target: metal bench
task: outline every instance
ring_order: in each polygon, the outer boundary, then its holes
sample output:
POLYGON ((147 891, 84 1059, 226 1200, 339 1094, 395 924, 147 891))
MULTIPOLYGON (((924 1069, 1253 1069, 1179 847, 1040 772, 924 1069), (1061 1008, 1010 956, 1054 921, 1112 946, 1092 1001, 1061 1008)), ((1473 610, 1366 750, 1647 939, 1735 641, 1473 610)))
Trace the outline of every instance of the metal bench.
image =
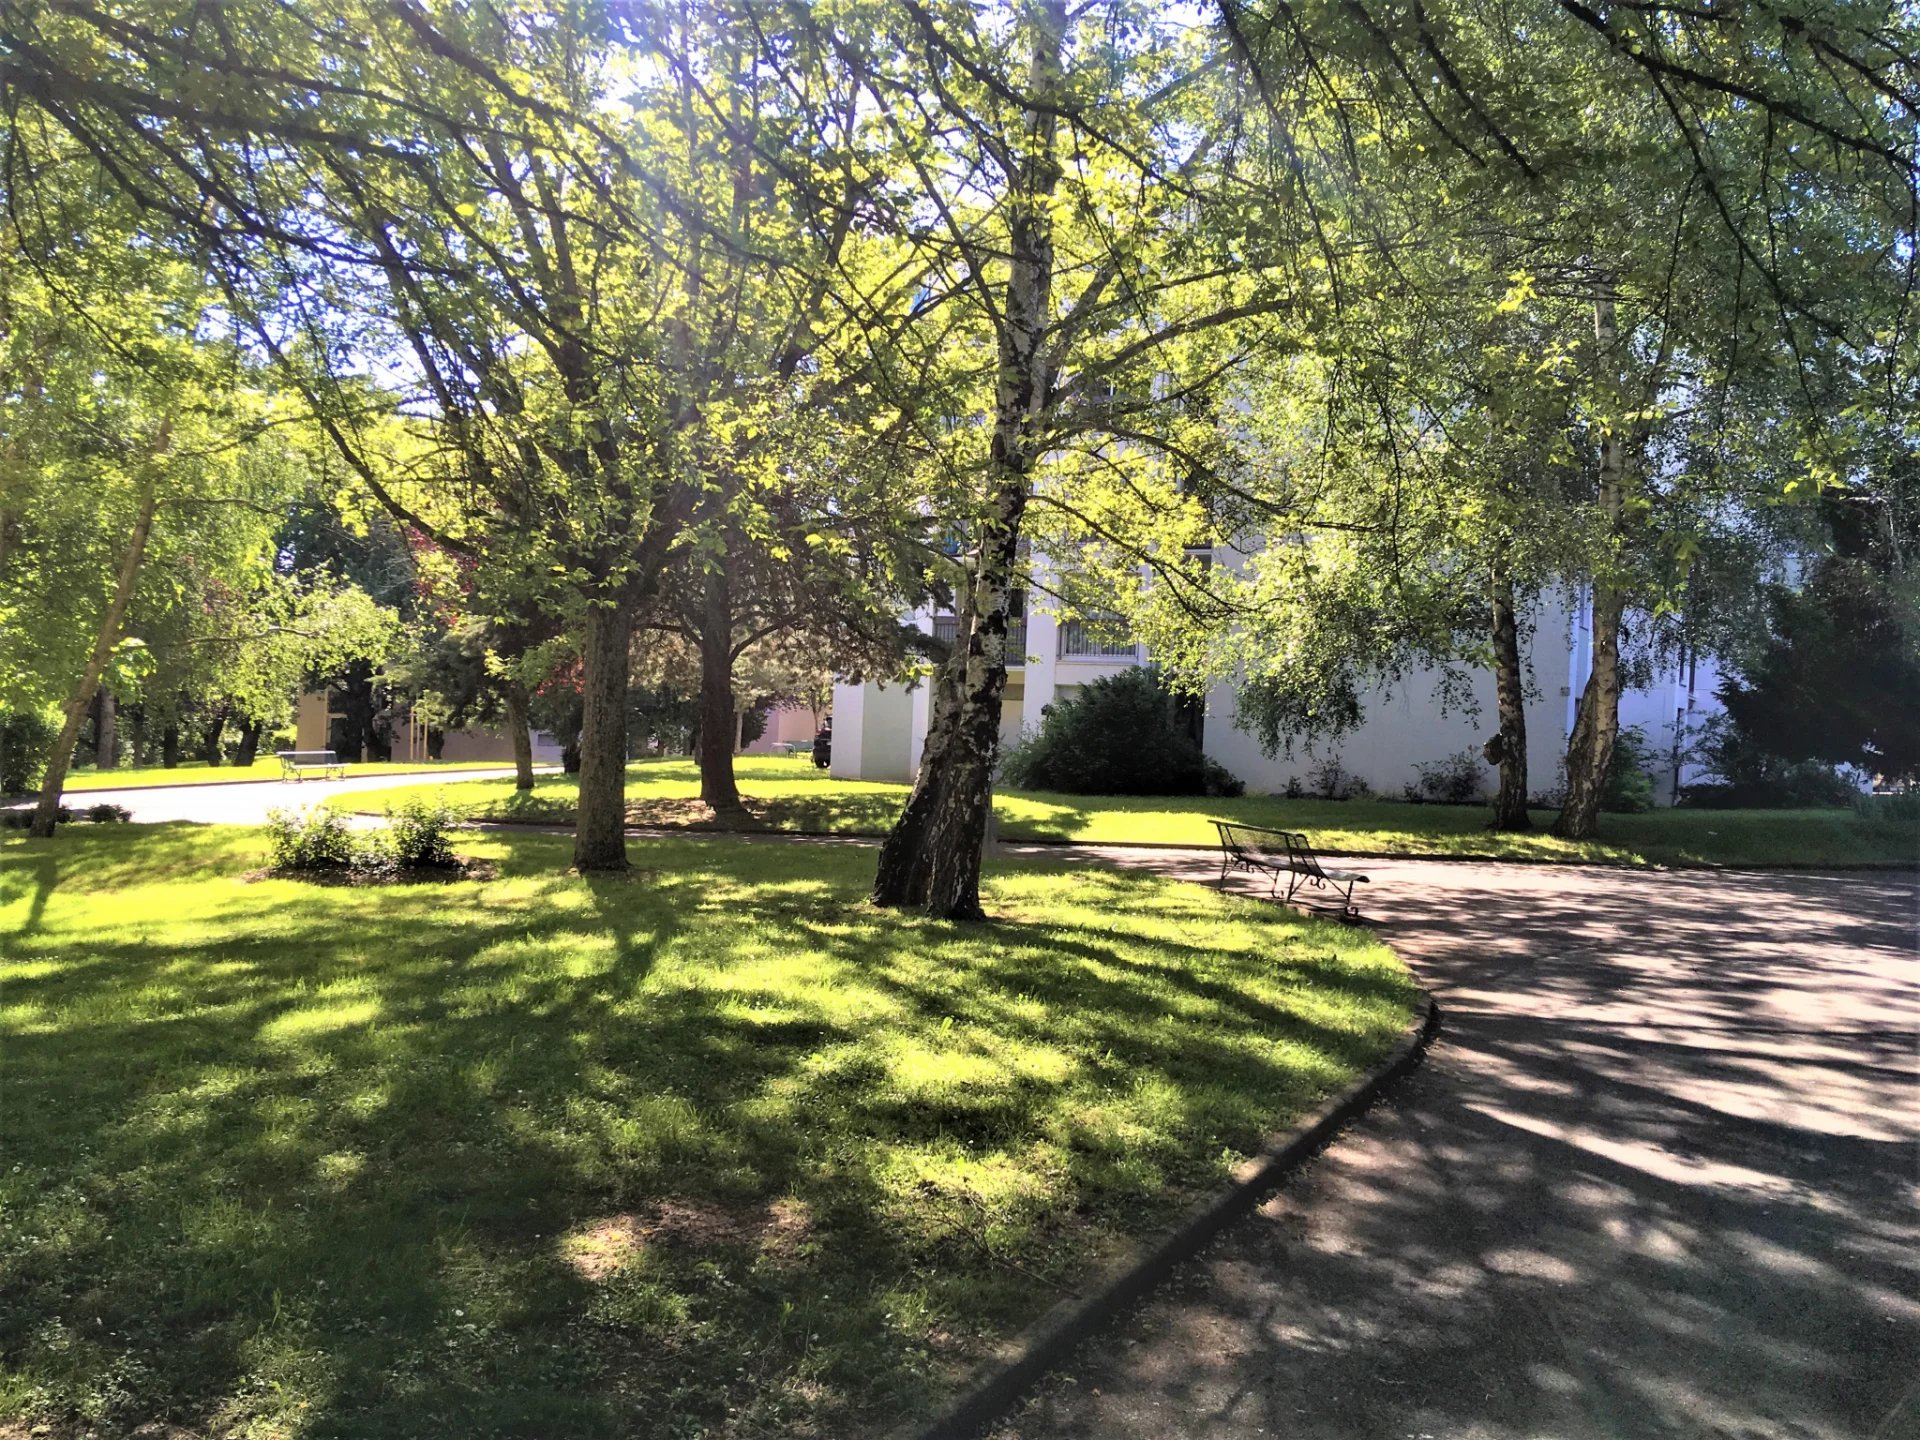
POLYGON ((346 766, 332 750, 306 751, 289 750, 275 752, 281 766, 282 781, 300 781, 316 771, 321 779, 344 779, 346 766))
POLYGON ((1325 868, 1304 834, 1215 820, 1222 852, 1221 889, 1231 869, 1272 876, 1271 895, 1289 905, 1304 887, 1339 893, 1342 913, 1349 918, 1359 916, 1351 898, 1355 884, 1369 883, 1366 874, 1325 868), (1284 876, 1288 887, 1283 897, 1279 895, 1278 885, 1284 876))

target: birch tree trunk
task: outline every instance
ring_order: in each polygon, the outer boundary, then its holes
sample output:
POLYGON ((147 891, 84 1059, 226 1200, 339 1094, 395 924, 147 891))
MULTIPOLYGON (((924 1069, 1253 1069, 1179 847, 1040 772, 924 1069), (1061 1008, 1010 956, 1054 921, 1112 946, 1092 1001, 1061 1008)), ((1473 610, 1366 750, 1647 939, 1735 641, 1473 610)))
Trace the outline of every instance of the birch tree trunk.
POLYGON ((1525 831, 1532 827, 1527 805, 1528 773, 1524 683, 1513 588, 1509 576, 1497 570, 1492 581, 1491 608, 1493 648, 1499 730, 1497 738, 1499 781, 1492 827, 1495 831, 1525 831))
POLYGON ((987 499, 954 653, 942 668, 935 690, 920 770, 906 808, 882 847, 872 898, 880 906, 921 908, 931 916, 950 919, 984 919, 977 892, 1008 669, 1006 647, 1021 525, 1041 441, 1039 421, 1052 395, 1044 342, 1053 316, 1054 255, 1051 204, 1061 173, 1056 151, 1058 107, 1049 102, 1059 88, 1067 19, 1065 0, 1039 0, 1028 13, 1032 55, 1023 154, 1009 201, 1007 276, 998 333, 996 400, 987 471, 987 499))
POLYGON ((528 694, 524 685, 519 679, 506 681, 503 690, 507 723, 513 748, 516 791, 527 791, 533 788, 534 782, 528 694))
MULTIPOLYGON (((1611 571, 1624 517, 1628 430, 1622 419, 1614 419, 1601 437, 1599 455, 1599 505, 1608 523, 1609 553, 1595 569, 1592 586, 1592 668, 1580 699, 1567 750, 1567 788, 1564 803, 1551 831, 1560 838, 1585 839, 1594 835, 1617 734, 1620 690, 1620 633, 1627 597, 1611 571)), ((1603 358, 1612 358, 1618 339, 1616 305, 1609 295, 1595 300, 1596 349, 1603 358)))
POLYGON ((627 745, 627 696, 633 611, 631 598, 623 593, 616 601, 589 606, 582 650, 582 705, 574 861, 580 871, 623 871, 629 867, 625 848, 624 774, 627 745))
POLYGON ((140 572, 158 502, 151 481, 142 493, 135 524, 122 560, 114 592, 103 615, 86 666, 66 704, 63 726, 46 765, 39 797, 29 834, 40 839, 52 837, 58 816, 61 793, 78 737, 107 663, 116 645, 140 572))

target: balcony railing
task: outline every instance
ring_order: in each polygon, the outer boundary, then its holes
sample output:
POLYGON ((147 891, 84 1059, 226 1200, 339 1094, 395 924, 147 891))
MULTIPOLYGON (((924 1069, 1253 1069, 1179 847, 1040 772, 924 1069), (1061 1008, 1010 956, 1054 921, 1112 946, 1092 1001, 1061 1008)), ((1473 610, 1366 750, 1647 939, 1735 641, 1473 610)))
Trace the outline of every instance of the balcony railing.
POLYGON ((1140 657, 1138 644, 1119 622, 1070 620, 1059 627, 1059 656, 1064 659, 1110 660, 1136 660, 1140 657))
MULTIPOLYGON (((1007 641, 1007 668, 1021 668, 1025 666, 1027 653, 1027 624, 1024 618, 1009 621, 1007 641)), ((957 639, 957 617, 952 615, 935 615, 932 622, 932 636, 950 646, 957 639)))

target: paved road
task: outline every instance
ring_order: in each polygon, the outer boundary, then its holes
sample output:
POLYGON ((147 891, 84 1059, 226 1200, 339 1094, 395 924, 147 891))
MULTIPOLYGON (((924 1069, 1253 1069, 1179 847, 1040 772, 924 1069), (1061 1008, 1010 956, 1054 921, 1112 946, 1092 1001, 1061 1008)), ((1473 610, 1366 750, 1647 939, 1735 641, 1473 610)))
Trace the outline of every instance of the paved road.
MULTIPOLYGON (((270 809, 304 806, 344 794, 512 775, 512 769, 495 766, 441 770, 425 773, 378 775, 326 781, 310 780, 294 783, 275 781, 190 785, 69 792, 62 799, 74 808, 105 802, 120 804, 132 812, 135 821, 145 823, 179 821, 227 824, 262 824, 270 809)), ((536 767, 545 773, 557 767, 536 767)))
MULTIPOLYGON (((1439 997, 1446 1025, 1422 1069, 1251 1219, 1230 1231, 1141 1313, 1074 1363, 1001 1432, 1002 1440, 1243 1440, 1491 1440, 1717 1436, 1749 1440, 1912 1440, 1920 1435, 1920 1002, 1913 877, 1668 873, 1378 862, 1366 909, 1439 997)), ((1205 856, 1174 861, 1133 852, 1110 859, 1207 874, 1205 856)))

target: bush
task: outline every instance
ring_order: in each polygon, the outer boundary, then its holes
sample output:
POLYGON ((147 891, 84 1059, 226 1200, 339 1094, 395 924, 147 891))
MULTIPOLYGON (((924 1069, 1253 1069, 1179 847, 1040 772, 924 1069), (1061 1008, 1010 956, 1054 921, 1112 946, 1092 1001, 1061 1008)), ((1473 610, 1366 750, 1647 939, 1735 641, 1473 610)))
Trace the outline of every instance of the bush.
POLYGON ((407 802, 397 809, 389 808, 387 812, 388 825, 384 835, 386 857, 394 867, 401 869, 450 869, 459 867, 460 861, 453 849, 448 831, 454 820, 454 813, 443 798, 430 802, 418 800, 407 802))
POLYGON ((1694 753, 1715 780, 1683 788, 1682 801, 1690 807, 1709 809, 1756 808, 1837 808, 1852 805, 1860 790, 1831 764, 1813 760, 1790 761, 1765 751, 1725 716, 1715 716, 1705 724, 1694 753))
POLYGON ((1220 795, 1243 793, 1241 782, 1217 765, 1211 765, 1176 716, 1176 700, 1157 671, 1144 666, 1092 681, 1077 697, 1058 700, 1044 709, 1041 726, 1025 735, 1002 756, 1001 773, 1009 786, 1079 794, 1220 795))
MULTIPOLYGON (((1310 774, 1312 793, 1319 798, 1334 800, 1369 797, 1372 793, 1371 785, 1363 778, 1345 771, 1338 755, 1330 756, 1314 768, 1310 774)), ((1297 782, 1290 777, 1288 798, 1301 798, 1302 792, 1297 782)))
POLYGON ((1204 794, 1209 797, 1226 798, 1237 798, 1245 795, 1245 782, 1210 757, 1204 760, 1204 794))
POLYGON ((359 842, 344 816, 320 804, 304 812, 276 809, 269 812, 267 823, 270 842, 270 869, 277 872, 339 871, 365 867, 370 857, 377 863, 385 858, 359 842))
POLYGON ((1898 824, 1910 827, 1920 824, 1920 790, 1911 790, 1892 794, 1870 794, 1855 792, 1851 800, 1852 809, 1864 820, 1878 824, 1898 824))
POLYGON ((58 729, 49 715, 41 711, 0 709, 0 794, 28 793, 38 788, 47 757, 58 734, 58 729))
POLYGON ((1650 756, 1644 733, 1636 727, 1625 727, 1617 736, 1601 799, 1601 808, 1606 811, 1620 813, 1642 813, 1652 809, 1654 802, 1654 782, 1648 766, 1650 756))
MULTIPOLYGON (((10 829, 23 830, 30 828, 35 811, 32 807, 0 811, 0 826, 10 829)), ((56 810, 56 823, 70 823, 75 816, 69 807, 62 805, 56 810)))
POLYGON ((1404 787, 1408 801, 1453 804, 1477 803, 1484 798, 1484 777, 1485 763, 1478 750, 1464 749, 1438 761, 1415 765, 1419 780, 1404 787))
POLYGON ((84 813, 89 821, 97 823, 129 823, 133 817, 131 811, 120 805, 108 802, 100 802, 87 807, 84 813))

